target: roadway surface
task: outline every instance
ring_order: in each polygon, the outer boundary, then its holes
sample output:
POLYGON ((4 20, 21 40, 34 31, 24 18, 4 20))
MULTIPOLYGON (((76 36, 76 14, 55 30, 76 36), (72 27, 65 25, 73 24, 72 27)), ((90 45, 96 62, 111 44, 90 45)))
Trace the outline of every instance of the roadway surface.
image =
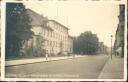
POLYGON ((62 60, 53 61, 37 63, 23 65, 11 66, 5 68, 5 73, 6 77, 10 77, 10 78, 14 77, 18 77, 21 78, 19 77, 23 78, 21 77, 29 78, 54 78, 65 79, 63 78, 72 79, 97 79, 105 65, 109 58, 109 56, 105 55, 96 55, 92 56, 88 56, 77 58, 68 59, 62 60))

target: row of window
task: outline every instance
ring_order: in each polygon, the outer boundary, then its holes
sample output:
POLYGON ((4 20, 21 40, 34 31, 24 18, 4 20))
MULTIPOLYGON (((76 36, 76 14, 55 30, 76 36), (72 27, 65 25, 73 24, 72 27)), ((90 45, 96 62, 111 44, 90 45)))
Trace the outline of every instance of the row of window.
MULTIPOLYGON (((63 44, 61 45, 61 43, 60 42, 56 42, 56 41, 46 41, 46 45, 45 46, 49 46, 50 47, 50 49, 48 49, 49 50, 49 52, 57 52, 58 48, 63 50, 63 51, 67 51, 67 49, 71 49, 72 48, 72 44, 70 43, 70 44, 63 44), (57 48, 57 50, 55 50, 57 48), (57 47, 58 47, 58 48, 57 47), (62 48, 61 48, 62 47, 62 48)), ((37 39, 36 40, 34 40, 33 39, 27 42, 27 44, 26 44, 26 48, 27 46, 39 46, 39 44, 36 43, 37 39)), ((41 46, 40 47, 41 47, 41 46)))
POLYGON ((69 39, 68 38, 66 35, 62 35, 62 33, 54 33, 53 31, 47 30, 43 30, 43 32, 42 32, 44 36, 50 37, 51 38, 55 38, 56 39, 65 41, 69 39))
POLYGON ((55 41, 48 41, 50 40, 46 41, 45 45, 47 46, 56 47, 63 47, 68 46, 72 46, 72 43, 70 43, 66 44, 55 41))
MULTIPOLYGON (((59 53, 60 51, 61 50, 49 49, 46 51, 49 53, 59 53)), ((68 52, 72 52, 72 50, 73 49, 69 48, 62 51, 68 52)))
POLYGON ((48 46, 52 46, 53 48, 53 46, 57 47, 61 46, 59 45, 61 44, 55 41, 48 41, 50 40, 46 41, 45 45, 46 44, 48 46))
POLYGON ((48 50, 48 53, 58 53, 58 51, 56 50, 48 50))

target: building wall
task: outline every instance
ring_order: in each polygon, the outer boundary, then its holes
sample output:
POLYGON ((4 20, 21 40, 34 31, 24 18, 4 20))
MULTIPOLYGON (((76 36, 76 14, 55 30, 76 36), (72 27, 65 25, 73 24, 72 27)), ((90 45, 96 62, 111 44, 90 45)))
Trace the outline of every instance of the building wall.
POLYGON ((44 30, 42 30, 47 32, 44 32, 46 36, 45 36, 47 40, 46 42, 47 48, 45 49, 47 49, 49 54, 58 54, 59 52, 70 53, 68 52, 72 53, 72 49, 73 47, 72 46, 73 42, 71 38, 69 37, 68 33, 68 29, 60 25, 53 21, 49 21, 47 25, 49 27, 53 29, 53 31, 48 30, 50 31, 46 30, 48 31, 44 30))
POLYGON ((115 38, 114 49, 115 55, 118 55, 122 57, 124 56, 124 30, 125 24, 124 26, 125 22, 125 19, 124 21, 125 17, 125 6, 124 5, 120 5, 119 8, 120 9, 120 13, 118 17, 119 18, 119 22, 116 32, 115 38))
POLYGON ((68 34, 68 30, 63 27, 52 21, 49 21, 47 25, 49 27, 53 29, 54 30, 51 30, 47 28, 39 26, 33 26, 32 29, 33 33, 34 31, 35 36, 33 36, 33 39, 31 39, 25 43, 27 44, 26 47, 28 48, 32 47, 36 48, 38 44, 37 43, 37 36, 42 36, 45 41, 44 42, 41 48, 47 51, 45 52, 52 55, 56 55, 61 52, 64 54, 71 53, 72 53, 73 49, 73 40, 68 34))
POLYGON ((35 48, 41 47, 42 51, 45 50, 45 53, 48 53, 50 56, 50 54, 52 55, 56 55, 61 52, 62 53, 72 53, 73 47, 73 40, 71 36, 69 36, 68 31, 69 29, 63 25, 58 22, 54 20, 48 20, 48 19, 44 21, 45 17, 40 16, 39 14, 29 9, 28 8, 28 13, 32 19, 31 26, 32 24, 32 29, 30 29, 34 32, 35 36, 34 34, 33 39, 29 39, 31 40, 25 42, 25 44, 24 48, 32 48, 37 49, 35 48), (44 42, 41 44, 39 44, 39 37, 44 39, 44 42))

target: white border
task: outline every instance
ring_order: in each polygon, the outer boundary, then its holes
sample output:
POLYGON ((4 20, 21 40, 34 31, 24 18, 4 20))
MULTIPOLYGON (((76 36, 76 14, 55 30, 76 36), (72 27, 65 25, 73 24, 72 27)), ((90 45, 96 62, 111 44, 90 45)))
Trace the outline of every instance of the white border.
POLYGON ((126 75, 125 77, 124 75, 124 80, 125 78, 127 81, 128 77, 127 79, 127 70, 128 69, 127 66, 127 57, 128 59, 127 52, 127 7, 128 5, 126 1, 125 8, 125 24, 124 37, 125 38, 124 43, 125 43, 124 48, 124 68, 125 68, 127 69, 125 69, 124 70, 124 74, 125 76, 126 75))
MULTIPOLYGON (((124 79, 42 79, 34 78, 36 79, 28 78, 5 78, 5 54, 4 56, 5 52, 5 20, 6 10, 5 12, 6 6, 6 2, 11 2, 18 3, 23 2, 21 3, 26 2, 25 0, 21 1, 13 1, 5 0, 7 1, 2 1, 1 4, 1 22, 2 20, 1 24, 1 28, 2 26, 1 31, 1 80, 6 81, 126 81, 127 79, 127 0, 121 1, 113 1, 115 0, 106 1, 102 0, 98 1, 90 1, 92 0, 88 1, 85 1, 83 0, 84 3, 90 3, 94 4, 92 3, 96 4, 94 3, 103 4, 125 4, 125 37, 124 35, 125 39, 125 43, 124 50, 125 51, 124 54, 124 79)), ((37 1, 39 0, 35 1, 35 2, 39 2, 40 3, 41 1, 37 1)), ((31 1, 26 1, 29 2, 33 2, 31 1)), ((44 0, 42 1, 45 1, 46 3, 47 0, 46 1, 44 0)), ((71 0, 69 1, 74 1, 72 0, 71 0)), ((80 0, 78 1, 83 1, 81 0, 80 0)))
POLYGON ((4 71, 5 67, 5 54, 4 56, 5 52, 5 18, 4 18, 6 14, 5 11, 5 6, 6 8, 5 4, 1 3, 1 81, 3 77, 4 79, 5 73, 5 69, 4 71), (5 13, 5 14, 4 15, 4 13, 5 13), (2 27, 3 27, 3 28, 2 29, 2 27))

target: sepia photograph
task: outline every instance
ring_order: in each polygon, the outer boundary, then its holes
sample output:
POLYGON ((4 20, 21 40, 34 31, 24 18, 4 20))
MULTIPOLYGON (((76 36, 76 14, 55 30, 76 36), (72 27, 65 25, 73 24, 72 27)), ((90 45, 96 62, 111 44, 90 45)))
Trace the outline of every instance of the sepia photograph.
POLYGON ((50 79, 70 79, 74 80, 79 79, 98 79, 102 80, 107 79, 120 80, 124 81, 126 74, 124 73, 128 71, 125 70, 126 65, 126 61, 125 44, 125 20, 125 8, 126 8, 125 4, 99 3, 86 3, 82 1, 65 1, 59 2, 49 1, 35 2, 33 1, 15 2, 6 2, 5 5, 5 56, 4 54, 5 60, 5 78, 16 79, 14 78, 23 79, 21 78, 30 79, 43 79, 41 80, 50 79))

